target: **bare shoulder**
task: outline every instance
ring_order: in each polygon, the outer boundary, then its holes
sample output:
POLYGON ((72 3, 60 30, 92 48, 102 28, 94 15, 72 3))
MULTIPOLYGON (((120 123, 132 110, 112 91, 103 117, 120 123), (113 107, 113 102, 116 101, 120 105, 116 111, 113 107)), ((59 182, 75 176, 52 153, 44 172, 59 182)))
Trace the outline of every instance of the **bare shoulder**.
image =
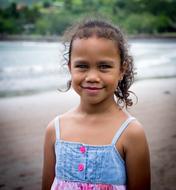
POLYGON ((125 143, 128 147, 129 145, 132 146, 137 143, 141 142, 145 142, 146 144, 146 135, 143 127, 141 123, 137 120, 136 120, 132 122, 131 122, 128 127, 125 134, 125 140, 126 138, 125 143))
POLYGON ((47 126, 45 130, 45 138, 53 144, 54 144, 56 138, 55 129, 54 123, 54 119, 50 121, 47 126))
POLYGON ((136 120, 136 121, 131 122, 126 131, 124 141, 125 159, 128 178, 128 189, 131 190, 142 190, 140 189, 146 190, 150 190, 150 164, 149 151, 148 144, 143 126, 136 120))
POLYGON ((42 185, 42 189, 50 189, 55 176, 55 153, 54 149, 55 137, 55 133, 54 120, 53 120, 49 122, 45 130, 44 150, 43 167, 42 185))
POLYGON ((72 109, 60 115, 59 118, 60 122, 62 125, 63 127, 63 123, 66 124, 64 123, 69 123, 73 121, 77 116, 78 115, 76 111, 75 112, 75 108, 72 109))
MULTIPOLYGON (((58 122, 60 126, 63 126, 63 122, 64 124, 67 123, 69 120, 69 123, 71 119, 69 118, 72 118, 74 114, 73 115, 71 111, 69 111, 65 113, 59 115, 59 117, 56 117, 51 120, 48 124, 45 130, 45 139, 49 142, 51 142, 51 144, 54 144, 56 140, 56 132, 55 123, 55 119, 58 119, 58 122)), ((59 130, 61 130, 60 128, 59 130)))

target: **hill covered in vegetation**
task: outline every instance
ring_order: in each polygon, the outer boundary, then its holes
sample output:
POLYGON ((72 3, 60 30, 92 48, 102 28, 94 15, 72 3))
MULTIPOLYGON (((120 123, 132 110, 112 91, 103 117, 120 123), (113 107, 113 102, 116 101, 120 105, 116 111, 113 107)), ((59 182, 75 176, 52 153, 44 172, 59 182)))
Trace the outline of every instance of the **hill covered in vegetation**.
POLYGON ((37 0, 0 0, 0 35, 9 34, 27 34, 54 35, 61 35, 65 29, 76 21, 91 15, 99 15, 106 18, 112 20, 114 24, 120 25, 128 34, 149 34, 176 33, 176 0, 155 0, 151 1, 145 0, 43 0, 45 1, 37 0))

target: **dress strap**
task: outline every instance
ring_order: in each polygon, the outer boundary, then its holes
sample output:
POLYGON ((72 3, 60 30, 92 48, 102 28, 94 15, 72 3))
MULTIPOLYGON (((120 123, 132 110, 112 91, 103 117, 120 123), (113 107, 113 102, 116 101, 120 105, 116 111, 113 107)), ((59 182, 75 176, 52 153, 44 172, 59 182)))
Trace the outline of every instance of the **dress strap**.
POLYGON ((56 133, 56 139, 60 139, 60 129, 59 120, 59 116, 56 116, 54 120, 55 129, 56 133))
POLYGON ((122 134, 123 132, 128 126, 130 122, 136 119, 137 118, 131 117, 129 117, 121 126, 116 133, 112 141, 112 144, 115 144, 118 140, 122 134))

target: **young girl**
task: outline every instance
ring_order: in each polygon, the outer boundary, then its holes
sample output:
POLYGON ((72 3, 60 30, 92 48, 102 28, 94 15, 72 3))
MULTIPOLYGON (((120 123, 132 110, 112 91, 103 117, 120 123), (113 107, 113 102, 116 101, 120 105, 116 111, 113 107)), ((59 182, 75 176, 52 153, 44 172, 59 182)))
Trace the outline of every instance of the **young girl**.
POLYGON ((44 149, 43 181, 42 186, 42 190, 112 190, 150 190, 150 172, 149 151, 144 131, 140 123, 125 110, 125 107, 132 106, 132 101, 129 97, 129 88, 133 82, 134 76, 133 63, 132 58, 128 53, 127 45, 122 33, 118 28, 106 22, 97 20, 89 20, 79 25, 76 29, 72 31, 69 49, 69 54, 68 65, 71 76, 71 85, 80 97, 80 103, 77 107, 62 115, 56 117, 49 124, 46 130, 44 149))

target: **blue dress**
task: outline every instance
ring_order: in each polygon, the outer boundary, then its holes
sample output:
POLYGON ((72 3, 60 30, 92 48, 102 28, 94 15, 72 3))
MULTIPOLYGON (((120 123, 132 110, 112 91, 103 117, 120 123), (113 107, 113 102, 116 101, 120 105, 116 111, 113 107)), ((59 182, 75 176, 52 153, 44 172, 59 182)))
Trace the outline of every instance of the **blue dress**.
POLYGON ((60 135, 59 116, 55 117, 55 127, 56 133, 55 152, 56 157, 55 174, 55 178, 51 188, 51 190, 126 190, 126 179, 127 181, 125 161, 122 158, 115 145, 117 141, 130 122, 136 118, 130 116, 121 126, 116 133, 113 139, 111 144, 107 145, 90 145, 79 142, 75 142, 65 141, 60 139, 60 135))

